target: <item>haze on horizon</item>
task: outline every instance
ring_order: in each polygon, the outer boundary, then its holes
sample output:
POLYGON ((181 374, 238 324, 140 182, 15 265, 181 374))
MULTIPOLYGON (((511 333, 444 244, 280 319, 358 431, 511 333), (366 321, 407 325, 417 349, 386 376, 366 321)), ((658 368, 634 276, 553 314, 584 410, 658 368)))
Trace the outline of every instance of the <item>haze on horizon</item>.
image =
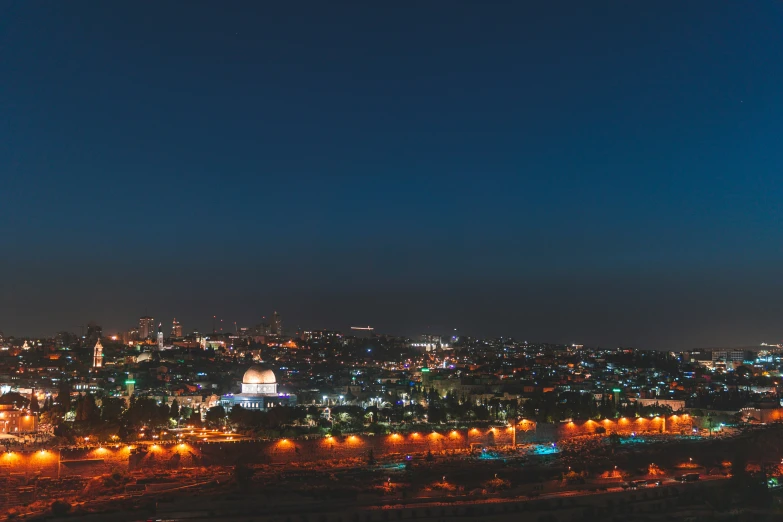
POLYGON ((210 330, 212 314, 248 327, 278 309, 287 327, 334 328, 371 324, 380 331, 403 334, 459 332, 479 336, 511 336, 529 340, 664 349, 755 344, 783 340, 781 273, 783 86, 783 3, 768 0, 747 4, 706 2, 573 2, 436 2, 425 4, 308 3, 297 7, 264 3, 164 2, 141 9, 137 3, 11 2, 0 8, 0 163, 2 186, 0 209, 0 332, 17 335, 50 335, 95 320, 107 331, 127 329, 146 311, 168 326, 174 316, 189 330, 210 330))

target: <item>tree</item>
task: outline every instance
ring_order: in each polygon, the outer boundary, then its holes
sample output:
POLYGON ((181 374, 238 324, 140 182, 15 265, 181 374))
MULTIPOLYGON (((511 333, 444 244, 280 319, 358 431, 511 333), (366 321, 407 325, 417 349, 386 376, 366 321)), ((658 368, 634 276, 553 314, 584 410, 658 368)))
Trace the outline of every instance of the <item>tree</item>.
POLYGON ((52 514, 56 516, 61 517, 66 516, 71 510, 71 504, 65 501, 61 500, 55 500, 51 505, 52 514))
POLYGON ((249 418, 247 410, 238 404, 233 406, 228 416, 229 421, 232 425, 236 426, 247 427, 249 418))
POLYGON ((104 422, 119 422, 125 409, 125 402, 122 398, 116 397, 107 397, 102 400, 101 413, 101 417, 104 422))
POLYGON ((71 389, 70 385, 67 381, 63 380, 60 383, 58 390, 58 394, 55 400, 56 406, 57 404, 57 409, 60 415, 64 415, 70 411, 71 407, 71 397, 70 399, 71 389))
POLYGON ((178 420, 180 416, 180 407, 178 402, 176 398, 172 401, 170 408, 170 412, 169 414, 172 419, 178 420))
POLYGON ((615 432, 614 432, 609 435, 608 439, 613 452, 617 447, 618 449, 621 443, 621 439, 620 435, 615 432))
POLYGON ((123 418, 126 428, 131 432, 143 426, 147 425, 153 427, 168 426, 168 410, 166 407, 165 416, 163 411, 153 399, 149 398, 132 396, 130 406, 124 413, 123 418))
POLYGON ((100 412, 96 404, 94 396, 91 394, 87 394, 78 400, 76 411, 76 421, 85 422, 93 422, 99 419, 100 415, 100 412))
POLYGON ((226 416, 226 413, 224 407, 220 405, 208 409, 206 416, 206 421, 209 425, 216 426, 221 426, 226 416))
POLYGON ((160 424, 168 426, 168 423, 171 416, 170 413, 170 408, 167 403, 162 403, 157 405, 157 413, 156 417, 158 421, 158 424, 160 424))
POLYGON ((193 409, 189 407, 185 406, 180 406, 179 416, 187 422, 191 417, 193 413, 193 409))

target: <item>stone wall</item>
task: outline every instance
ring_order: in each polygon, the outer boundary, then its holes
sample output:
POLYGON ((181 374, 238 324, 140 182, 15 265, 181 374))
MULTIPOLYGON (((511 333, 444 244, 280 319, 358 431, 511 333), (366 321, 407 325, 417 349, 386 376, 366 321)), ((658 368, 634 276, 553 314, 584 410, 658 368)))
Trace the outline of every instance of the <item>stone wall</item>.
POLYGON ((0 477, 32 477, 37 475, 47 477, 56 477, 59 462, 58 453, 55 451, 47 451, 25 452, 12 451, 0 454, 0 477))
POLYGON ((629 435, 633 433, 691 433, 692 419, 686 415, 666 418, 622 419, 551 424, 537 424, 531 421, 521 421, 516 428, 506 427, 383 435, 351 435, 340 437, 322 437, 257 441, 170 443, 135 445, 111 445, 95 448, 64 449, 60 451, 0 453, 0 476, 36 476, 92 476, 110 472, 115 469, 125 471, 188 468, 216 465, 233 465, 238 463, 279 465, 294 462, 367 458, 371 452, 375 458, 425 454, 430 451, 435 454, 447 454, 485 447, 501 447, 530 442, 548 442, 597 433, 629 435))
MULTIPOLYGON (((587 435, 599 433, 611 434, 615 433, 626 437, 633 433, 642 434, 660 433, 679 434, 691 434, 693 426, 693 419, 686 414, 667 417, 656 417, 648 418, 644 417, 632 418, 606 419, 599 421, 592 420, 566 423, 561 423, 553 430, 555 439, 559 440, 575 436, 587 435)), ((539 431, 543 432, 546 428, 539 426, 539 431)))

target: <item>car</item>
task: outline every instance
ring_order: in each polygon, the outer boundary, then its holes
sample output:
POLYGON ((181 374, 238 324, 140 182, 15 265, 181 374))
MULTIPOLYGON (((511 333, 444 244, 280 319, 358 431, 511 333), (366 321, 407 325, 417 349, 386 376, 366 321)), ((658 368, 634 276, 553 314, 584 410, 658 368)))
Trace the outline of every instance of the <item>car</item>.
POLYGON ((700 476, 699 473, 685 473, 687 474, 680 475, 675 477, 675 480, 682 482, 692 482, 700 480, 700 476))
POLYGON ((646 481, 646 486, 649 487, 658 487, 662 485, 662 480, 651 479, 646 481))

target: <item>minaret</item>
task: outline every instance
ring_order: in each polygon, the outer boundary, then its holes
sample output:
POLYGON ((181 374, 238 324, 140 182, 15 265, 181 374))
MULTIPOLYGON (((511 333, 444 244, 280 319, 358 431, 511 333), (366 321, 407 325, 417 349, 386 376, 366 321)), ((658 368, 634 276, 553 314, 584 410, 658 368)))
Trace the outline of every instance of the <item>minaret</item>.
POLYGON ((130 373, 129 372, 128 377, 128 378, 125 382, 127 393, 129 397, 133 395, 135 389, 135 385, 134 374, 130 373))
POLYGON ((157 333, 158 349, 161 350, 163 349, 163 338, 164 340, 162 329, 162 323, 159 323, 158 331, 157 333))
POLYGON ((94 348, 93 363, 93 368, 101 368, 103 359, 103 348, 99 339, 96 344, 94 348))

